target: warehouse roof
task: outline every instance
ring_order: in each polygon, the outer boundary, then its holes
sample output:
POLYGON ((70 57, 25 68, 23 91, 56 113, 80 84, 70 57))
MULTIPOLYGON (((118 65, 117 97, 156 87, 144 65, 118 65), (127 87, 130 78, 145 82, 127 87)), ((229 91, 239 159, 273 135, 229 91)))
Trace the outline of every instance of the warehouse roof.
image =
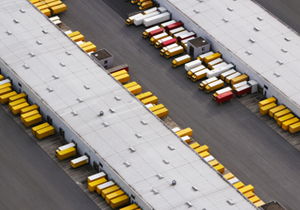
POLYGON ((218 209, 256 209, 251 203, 239 194, 237 190, 227 183, 190 148, 182 143, 179 138, 124 88, 110 76, 72 41, 26 0, 0 0, 0 58, 29 88, 41 98, 42 102, 49 106, 76 134, 100 156, 154 209, 218 209), (226 202, 230 199, 234 202, 233 207, 226 202), (170 186, 173 179, 178 183, 174 186, 170 186), (104 112, 104 116, 98 117, 100 111, 104 112), (194 206, 190 208, 186 202, 190 202, 194 206), (193 190, 192 186, 196 187, 199 191, 193 190), (134 148, 135 152, 130 151, 130 147, 134 148), (157 175, 162 174, 161 180, 157 175), (159 194, 154 194, 156 189, 159 194))
POLYGON ((195 22, 199 27, 203 29, 212 37, 224 46, 254 70, 258 74, 288 97, 300 107, 300 74, 298 69, 300 65, 300 37, 296 33, 251 0, 236 1, 228 0, 199 1, 183 0, 167 0, 172 4, 180 11, 195 22))

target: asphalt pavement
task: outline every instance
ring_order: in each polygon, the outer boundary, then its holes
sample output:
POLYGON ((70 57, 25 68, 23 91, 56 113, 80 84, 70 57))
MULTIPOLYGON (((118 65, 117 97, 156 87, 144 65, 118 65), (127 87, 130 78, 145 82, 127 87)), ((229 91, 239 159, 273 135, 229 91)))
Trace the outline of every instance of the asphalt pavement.
POLYGON ((1 107, 0 110, 0 128, 1 132, 0 143, 0 210, 51 210, 55 209, 72 210, 78 209, 79 210, 86 209, 93 210, 99 210, 98 206, 85 194, 82 190, 44 151, 1 107))
POLYGON ((165 105, 169 110, 169 116, 182 127, 191 127, 194 131, 193 137, 201 144, 207 144, 210 148, 210 152, 214 156, 245 184, 252 184, 255 188, 255 193, 264 201, 277 200, 288 209, 299 209, 300 203, 298 196, 300 192, 300 153, 284 139, 251 112, 236 99, 230 103, 226 103, 220 106, 212 99, 212 94, 207 94, 198 89, 198 83, 194 83, 187 79, 185 69, 181 67, 175 69, 171 67, 171 61, 160 56, 159 51, 149 44, 149 40, 142 39, 142 32, 146 29, 142 26, 126 26, 125 21, 127 14, 138 10, 138 6, 122 0, 95 0, 83 1, 65 0, 68 10, 60 16, 63 22, 67 24, 71 29, 80 31, 85 37, 86 41, 92 41, 99 49, 104 48, 108 49, 114 56, 115 65, 126 63, 130 66, 129 73, 132 81, 138 82, 142 87, 144 92, 150 90, 159 98, 159 102, 165 105))

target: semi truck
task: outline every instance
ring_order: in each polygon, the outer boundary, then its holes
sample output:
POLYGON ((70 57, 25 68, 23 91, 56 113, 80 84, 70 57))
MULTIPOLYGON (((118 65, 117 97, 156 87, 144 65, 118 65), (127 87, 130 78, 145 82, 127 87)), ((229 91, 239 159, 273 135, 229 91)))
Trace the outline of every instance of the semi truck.
POLYGON ((210 52, 205 53, 198 56, 197 59, 201 61, 203 61, 203 59, 207 56, 214 54, 211 50, 210 52))
POLYGON ((176 21, 175 20, 172 20, 165 22, 160 25, 160 27, 164 28, 168 26, 169 25, 174 24, 172 23, 176 23, 176 21))
POLYGON ((179 27, 175 29, 169 31, 169 35, 173 36, 174 34, 179 33, 186 30, 185 29, 184 27, 179 27))
POLYGON ((143 10, 149 8, 153 6, 153 2, 151 1, 145 1, 147 2, 143 2, 139 8, 141 10, 143 10))
POLYGON ((216 100, 216 97, 221 94, 225 93, 229 91, 232 92, 232 89, 230 87, 226 87, 224 88, 223 88, 217 91, 213 94, 213 99, 216 100))
POLYGON ((191 78, 193 82, 195 82, 205 77, 207 73, 208 71, 209 73, 209 69, 205 68, 205 69, 199 71, 193 74, 191 78))
POLYGON ((153 45, 159 40, 164 38, 168 37, 168 34, 165 32, 162 33, 154 36, 150 39, 150 44, 153 45))
POLYGON ((242 81, 242 82, 234 84, 233 86, 232 84, 232 89, 234 90, 245 85, 247 85, 247 81, 242 81))
POLYGON ((215 53, 211 55, 207 55, 209 56, 204 57, 203 62, 205 62, 207 64, 211 61, 213 60, 221 57, 221 54, 218 52, 215 53))
POLYGON ((157 25, 155 26, 154 26, 145 30, 143 33, 143 38, 146 38, 144 39, 148 38, 150 32, 161 28, 157 25))
POLYGON ((234 66, 233 64, 228 64, 219 68, 216 68, 208 73, 207 76, 207 78, 213 77, 214 76, 219 77, 221 73, 222 74, 224 72, 225 72, 235 67, 234 66))
POLYGON ((221 74, 220 77, 223 81, 224 81, 226 77, 231 75, 237 72, 235 71, 237 70, 232 69, 232 70, 227 71, 221 74))
POLYGON ((143 23, 145 27, 149 27, 153 25, 161 23, 161 22, 169 20, 171 18, 171 14, 168 12, 166 12, 161 14, 148 18, 144 19, 143 23))
POLYGON ((208 63, 207 65, 209 69, 214 69, 213 66, 214 66, 224 61, 222 60, 224 59, 219 58, 217 59, 216 59, 208 63))
POLYGON ((229 92, 226 92, 217 96, 216 98, 217 104, 218 102, 221 106, 224 102, 231 100, 232 100, 233 96, 233 93, 231 91, 227 91, 229 92))
POLYGON ((183 23, 180 21, 178 21, 178 22, 171 24, 165 27, 166 31, 169 33, 169 31, 183 26, 183 23))
POLYGON ((187 72, 187 76, 188 78, 192 78, 193 75, 197 72, 206 68, 204 67, 206 66, 200 65, 198 66, 197 66, 193 68, 192 68, 188 71, 187 72))
POLYGON ((218 78, 216 77, 212 77, 203 81, 199 84, 199 88, 200 90, 204 90, 206 85, 207 85, 218 80, 218 78))
POLYGON ((157 11, 150 13, 146 15, 136 17, 135 19, 134 17, 134 23, 137 27, 138 26, 142 25, 145 19, 146 19, 160 15, 161 14, 157 11))
POLYGON ((178 46, 178 47, 170 49, 171 50, 166 51, 164 56, 167 58, 174 57, 172 56, 178 55, 184 52, 184 48, 182 46, 178 46))
POLYGON ((174 68, 178 66, 182 65, 190 61, 191 60, 191 56, 189 55, 183 55, 183 56, 176 58, 172 61, 172 65, 174 68))
POLYGON ((134 19, 137 18, 141 17, 144 15, 141 13, 137 13, 139 14, 136 14, 132 16, 128 17, 128 19, 126 21, 126 25, 128 25, 128 26, 133 24, 134 23, 134 19))
POLYGON ((177 36, 183 35, 188 33, 190 33, 186 30, 176 33, 175 32, 172 36, 177 39, 179 37, 177 36))
POLYGON ((196 34, 194 32, 191 32, 178 36, 178 41, 181 42, 181 41, 192 37, 196 37, 196 34))
POLYGON ((241 97, 251 93, 256 93, 258 89, 258 85, 257 81, 253 80, 249 80, 251 81, 248 81, 246 85, 241 85, 243 86, 237 87, 234 91, 234 92, 237 97, 241 97))
POLYGON ((163 56, 164 56, 164 55, 167 50, 180 46, 176 43, 170 45, 169 46, 163 47, 164 48, 160 50, 160 55, 163 56))
POLYGON ((156 35, 163 33, 165 31, 164 28, 158 28, 160 29, 156 29, 152 31, 150 31, 148 35, 150 38, 156 35))
POLYGON ((242 74, 244 75, 241 75, 232 79, 231 81, 231 85, 233 85, 243 81, 247 81, 248 80, 248 76, 246 74, 242 74))
POLYGON ((177 44, 177 39, 173 38, 172 39, 165 41, 161 43, 161 47, 166 47, 175 43, 177 44))
POLYGON ((233 74, 227 77, 226 77, 225 81, 230 84, 231 80, 236 77, 241 75, 241 73, 237 72, 233 74))
POLYGON ((160 48, 162 43, 169 40, 173 39, 173 37, 169 36, 168 36, 164 38, 159 40, 155 43, 155 48, 158 48, 156 49, 160 48))
POLYGON ((221 80, 217 80, 219 81, 216 81, 207 85, 205 88, 205 92, 208 93, 212 91, 216 90, 223 87, 224 86, 224 82, 221 80))
POLYGON ((196 60, 189 62, 185 64, 185 69, 187 72, 193 68, 194 68, 201 65, 203 63, 201 61, 196 59, 196 60))

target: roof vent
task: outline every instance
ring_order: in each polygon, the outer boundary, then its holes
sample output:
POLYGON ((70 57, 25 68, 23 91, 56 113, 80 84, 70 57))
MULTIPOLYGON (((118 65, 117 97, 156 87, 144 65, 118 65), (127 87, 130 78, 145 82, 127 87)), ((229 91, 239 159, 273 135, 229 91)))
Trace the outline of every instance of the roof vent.
POLYGON ((223 20, 226 24, 228 21, 228 19, 227 18, 223 18, 223 20))
POLYGON ((193 206, 191 202, 186 202, 186 204, 187 204, 189 208, 193 206))
POLYGON ((196 186, 192 186, 192 188, 194 191, 198 191, 198 188, 196 186))
POLYGON ((171 185, 174 186, 177 184, 176 180, 172 180, 172 181, 171 185))
POLYGON ((48 31, 44 29, 42 31, 45 35, 46 33, 47 35, 48 31))
POLYGON ((29 67, 29 65, 25 64, 22 66, 26 69, 30 68, 29 67))
POLYGON ((106 122, 101 123, 106 127, 108 127, 110 125, 106 122))
POLYGON ((141 120, 141 122, 143 125, 147 125, 147 122, 143 120, 141 120))
POLYGON ((158 194, 159 193, 157 189, 153 188, 152 191, 154 194, 158 194))
POLYGON ((12 32, 8 30, 8 31, 5 32, 9 35, 12 35, 12 32))
POLYGON ((251 38, 248 40, 253 43, 255 43, 255 40, 251 38))
POLYGON ((137 133, 135 135, 139 138, 143 137, 140 135, 142 134, 137 133))
POLYGON ((279 74, 280 73, 275 72, 274 75, 278 77, 282 76, 279 74))
POLYGON ((101 110, 99 113, 99 116, 103 116, 104 114, 103 110, 102 112, 101 110))
POLYGON ((74 115, 72 116, 77 116, 79 114, 75 111, 73 111, 70 113, 74 115))
POLYGON ((157 176, 159 179, 163 179, 164 178, 163 175, 159 174, 157 174, 157 176))
POLYGON ((47 87, 47 90, 50 92, 54 91, 53 90, 51 87, 47 87))
POLYGON ((282 48, 281 50, 285 53, 288 52, 286 49, 282 48))
POLYGON ((113 97, 118 101, 120 101, 122 99, 118 96, 113 97))
POLYGON ((60 62, 60 65, 63 67, 65 67, 65 64, 62 62, 60 62))
POLYGON ((24 9, 20 9, 21 14, 22 13, 25 13, 25 10, 24 9))
POLYGON ((226 8, 230 11, 233 11, 233 8, 230 7, 226 8))
POLYGON ((170 145, 167 147, 171 150, 175 150, 176 149, 172 146, 170 145))
POLYGON ((256 31, 260 31, 260 29, 256 27, 254 27, 255 32, 256 31))
POLYGON ((28 54, 32 57, 34 57, 36 55, 32 52, 31 52, 28 54))
POLYGON ((165 159, 163 159, 163 161, 165 164, 169 164, 169 161, 165 159))
POLYGON ((71 55, 71 52, 70 51, 66 51, 67 56, 68 55, 71 55))
POLYGON ((234 205, 233 201, 229 199, 228 201, 227 199, 227 203, 230 205, 234 205))
POLYGON ((287 41, 290 41, 290 38, 287 37, 283 38, 287 41))
POLYGON ((87 85, 84 85, 85 90, 86 89, 90 89, 91 88, 87 85))
POLYGON ((201 3, 204 1, 202 0, 197 0, 201 3))
POLYGON ((79 103, 83 102, 83 99, 81 98, 77 98, 77 100, 79 103))
POLYGON ((130 166, 130 163, 126 161, 126 162, 123 163, 127 166, 125 167, 128 167, 130 166))
POLYGON ((111 113, 115 113, 115 110, 111 108, 109 109, 111 113))
POLYGON ((280 60, 277 60, 277 63, 281 65, 284 63, 280 60))
POLYGON ((198 9, 194 9, 194 12, 198 14, 199 12, 199 10, 198 9))
POLYGON ((129 147, 129 148, 131 152, 135 152, 136 151, 133 147, 129 147))
POLYGON ((59 77, 55 74, 51 76, 55 79, 59 79, 59 77))
POLYGON ((262 22, 263 18, 258 16, 257 18, 260 22, 261 20, 262 22))
POLYGON ((252 55, 252 52, 247 50, 246 52, 248 55, 252 55))
POLYGON ((20 22, 16 19, 14 19, 15 24, 16 23, 18 23, 20 22))
POLYGON ((38 40, 36 42, 39 46, 40 44, 41 46, 42 42, 38 40))

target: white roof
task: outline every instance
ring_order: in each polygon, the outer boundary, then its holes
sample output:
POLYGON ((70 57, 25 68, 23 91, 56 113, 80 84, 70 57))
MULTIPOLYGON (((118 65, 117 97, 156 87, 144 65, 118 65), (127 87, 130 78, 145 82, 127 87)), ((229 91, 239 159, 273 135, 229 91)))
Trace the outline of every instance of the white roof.
POLYGON ((255 71, 259 75, 296 103, 300 107, 300 76, 299 72, 300 60, 300 37, 292 30, 270 14, 257 4, 250 0, 235 1, 229 0, 210 0, 201 2, 188 0, 167 0, 172 4, 180 11, 195 22, 199 27, 204 29, 210 36, 215 38, 220 43, 232 52, 255 71), (249 51, 253 54, 249 55, 245 51, 249 51), (278 78, 274 73, 281 74, 278 78), (250 39, 255 40, 253 44, 250 39), (287 37, 290 41, 285 40, 287 37), (198 9, 198 13, 194 12, 198 9))
POLYGON ((178 136, 169 129, 122 86, 111 77, 63 33, 60 31, 26 0, 0 0, 0 57, 38 96, 42 98, 44 102, 102 158, 148 203, 155 209, 163 210, 176 209, 242 209, 256 209, 230 185, 226 182, 213 170, 188 146, 183 143, 178 136), (225 201, 232 199, 235 204, 233 208, 225 201), (177 186, 171 186, 172 179, 177 181, 177 186), (134 147, 137 152, 131 152, 128 147, 134 147), (156 174, 162 174, 164 178, 159 180, 156 174), (188 208, 187 201, 193 204, 193 208, 188 208), (100 117, 98 115, 99 111, 104 111, 104 115, 100 117), (200 191, 194 191, 191 186, 196 186, 200 191), (155 194, 151 191, 154 187, 159 193, 155 194), (174 146, 175 150, 169 150, 168 145, 174 146), (12 35, 7 35, 6 30, 12 31, 12 35), (141 120, 147 121, 147 125, 142 125, 141 120), (22 64, 26 64, 30 67, 26 70, 22 64), (48 30, 47 34, 42 33, 42 29, 48 30), (88 85, 91 89, 85 89, 83 85, 88 85), (117 101, 114 96, 118 96, 122 99, 117 101), (130 163, 130 167, 125 166, 124 162, 130 163), (34 57, 29 56, 30 51, 34 53, 34 57), (52 88, 52 92, 47 91, 48 86, 52 88), (26 13, 21 13, 19 9, 24 9, 26 13), (15 23, 13 19, 18 19, 20 23, 15 23), (37 40, 41 41, 42 45, 36 44, 37 40), (115 113, 109 112, 110 108, 114 109, 115 113), (73 116, 72 111, 76 111, 77 115, 73 116), (107 127, 103 126, 103 122, 108 123, 107 127), (141 134, 141 138, 137 137, 136 133, 141 134), (77 99, 82 98, 81 104, 77 99), (70 56, 66 51, 72 52, 70 56), (55 79, 54 74, 60 78, 55 79), (164 158, 169 164, 163 162, 164 158))

